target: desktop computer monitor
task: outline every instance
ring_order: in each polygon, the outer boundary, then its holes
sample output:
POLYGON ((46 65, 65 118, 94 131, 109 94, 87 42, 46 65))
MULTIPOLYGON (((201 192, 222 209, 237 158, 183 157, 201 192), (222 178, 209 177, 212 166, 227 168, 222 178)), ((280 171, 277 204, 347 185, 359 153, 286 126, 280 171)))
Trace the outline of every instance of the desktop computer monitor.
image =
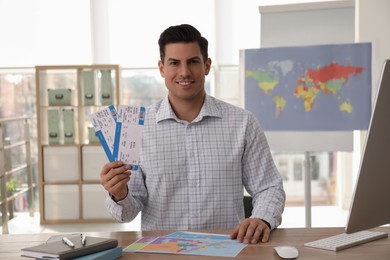
POLYGON ((385 61, 383 67, 379 86, 365 144, 357 181, 345 231, 347 234, 369 229, 390 223, 390 128, 390 59, 385 61))

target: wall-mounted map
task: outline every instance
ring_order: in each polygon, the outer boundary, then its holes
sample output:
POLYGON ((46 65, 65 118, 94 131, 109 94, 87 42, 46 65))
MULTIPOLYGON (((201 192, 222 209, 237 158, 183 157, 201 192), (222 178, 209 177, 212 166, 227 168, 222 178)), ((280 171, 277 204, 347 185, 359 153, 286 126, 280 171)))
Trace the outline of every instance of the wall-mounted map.
POLYGON ((313 46, 248 49, 241 54, 244 59, 241 63, 244 67, 242 71, 245 84, 245 108, 254 113, 260 121, 263 128, 267 131, 341 131, 364 130, 368 129, 371 112, 371 43, 358 43, 354 44, 320 45, 313 46))

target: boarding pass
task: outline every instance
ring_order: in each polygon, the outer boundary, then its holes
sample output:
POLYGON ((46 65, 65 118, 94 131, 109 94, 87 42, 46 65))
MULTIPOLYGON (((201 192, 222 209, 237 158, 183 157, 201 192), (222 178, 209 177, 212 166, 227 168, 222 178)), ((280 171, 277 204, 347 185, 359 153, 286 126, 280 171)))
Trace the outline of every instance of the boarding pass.
POLYGON ((133 165, 133 170, 137 170, 139 162, 143 128, 145 119, 145 107, 141 106, 135 106, 119 105, 117 111, 112 105, 90 115, 91 121, 98 137, 103 147, 110 162, 120 160, 127 164, 133 165))
POLYGON ((106 155, 110 162, 115 161, 114 151, 115 133, 116 129, 117 113, 115 107, 111 105, 103 109, 90 115, 90 120, 93 126, 97 136, 106 154, 106 155))

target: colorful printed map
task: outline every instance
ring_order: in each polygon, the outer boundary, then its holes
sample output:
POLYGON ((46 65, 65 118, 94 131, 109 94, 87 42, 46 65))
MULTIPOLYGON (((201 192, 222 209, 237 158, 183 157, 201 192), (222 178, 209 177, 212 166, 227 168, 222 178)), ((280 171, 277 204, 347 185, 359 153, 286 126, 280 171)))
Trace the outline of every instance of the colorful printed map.
POLYGON ((363 130, 368 128, 371 111, 371 44, 348 44, 293 47, 269 48, 245 50, 245 76, 245 107, 256 115, 265 130, 321 130, 325 131, 334 130, 363 130))
POLYGON ((194 255, 217 256, 234 257, 238 255, 241 250, 245 248, 246 244, 239 243, 235 240, 231 240, 228 235, 222 235, 206 233, 188 232, 177 232, 161 237, 143 237, 130 245, 123 250, 127 252, 162 253, 175 254, 194 255))

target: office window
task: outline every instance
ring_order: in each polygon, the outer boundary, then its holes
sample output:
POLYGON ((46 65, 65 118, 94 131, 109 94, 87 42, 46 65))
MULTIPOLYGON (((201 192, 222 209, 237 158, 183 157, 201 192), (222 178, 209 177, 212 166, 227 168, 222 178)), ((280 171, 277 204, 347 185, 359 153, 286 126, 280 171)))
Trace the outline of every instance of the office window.
POLYGON ((302 160, 295 160, 293 163, 293 176, 294 176, 293 180, 296 181, 302 181, 303 179, 303 167, 302 160))
POLYGON ((158 69, 122 69, 122 78, 121 99, 121 103, 126 105, 147 106, 159 100, 166 95, 167 91, 164 83, 164 79, 160 75, 158 69))
MULTIPOLYGON (((28 116, 31 149, 31 156, 32 178, 33 185, 37 183, 38 179, 37 154, 36 108, 35 103, 36 98, 35 91, 35 72, 32 68, 28 69, 20 68, 8 69, 0 68, 0 119, 16 119, 10 122, 2 124, 3 135, 1 137, 4 145, 14 145, 13 149, 5 149, 4 154, 5 160, 4 165, 0 165, 6 171, 12 171, 12 169, 20 169, 8 174, 6 178, 7 186, 7 190, 12 189, 15 193, 27 187, 28 183, 28 168, 24 167, 27 159, 25 139, 26 132, 24 126, 24 120, 15 120, 23 116, 28 116)), ((19 201, 27 201, 27 194, 23 194, 15 200, 9 202, 10 211, 10 218, 12 218, 14 212, 18 212, 27 211, 27 204, 19 201)), ((38 188, 33 188, 34 208, 38 210, 38 188)))
MULTIPOLYGON (((335 205, 337 196, 336 191, 336 186, 337 174, 341 174, 334 170, 339 167, 336 163, 343 163, 336 160, 337 152, 332 153, 326 152, 314 152, 310 155, 311 167, 310 165, 312 203, 313 206, 331 206, 335 205)), ((273 152, 273 156, 277 167, 283 179, 285 191, 287 195, 286 202, 286 206, 303 206, 305 193, 304 181, 306 172, 305 171, 305 154, 297 152, 285 153, 287 152, 273 152)))
POLYGON ((71 0, 63 1, 41 0, 29 1, 31 0, 15 0, 13 1, 0 1, 0 30, 1 34, 0 51, 0 67, 11 67, 30 66, 52 64, 86 64, 91 63, 91 56, 90 9, 90 0, 71 0))
POLYGON ((35 71, 32 69, 0 69, 0 118, 11 117, 26 115, 31 116, 35 115, 36 110, 35 107, 35 71))
POLYGON ((173 25, 186 23, 191 24, 198 28, 201 32, 211 43, 209 47, 210 56, 213 57, 214 27, 214 6, 213 1, 205 0, 190 1, 174 0, 159 1, 151 0, 134 1, 122 0, 109 1, 110 17, 109 31, 110 33, 110 54, 112 62, 120 64, 125 67, 141 68, 139 67, 156 68, 159 58, 158 39, 162 31, 169 26, 173 25))

